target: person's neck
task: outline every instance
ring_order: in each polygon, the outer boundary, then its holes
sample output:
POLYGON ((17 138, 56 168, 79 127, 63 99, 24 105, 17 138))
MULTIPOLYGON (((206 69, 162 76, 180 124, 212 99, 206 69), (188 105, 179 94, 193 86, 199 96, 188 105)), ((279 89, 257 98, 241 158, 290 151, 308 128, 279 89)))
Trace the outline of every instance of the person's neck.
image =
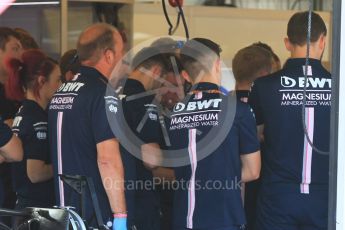
POLYGON ((44 110, 45 110, 48 104, 48 101, 43 99, 43 98, 40 97, 40 98, 35 97, 34 93, 31 91, 27 91, 26 94, 26 99, 34 101, 44 110))
POLYGON ((236 85, 235 89, 238 90, 249 91, 251 89, 252 83, 236 83, 236 85))
POLYGON ((90 61, 87 60, 87 61, 82 62, 82 65, 88 67, 96 69, 96 70, 102 74, 105 78, 109 79, 109 78, 111 74, 111 70, 110 70, 107 68, 100 62, 99 62, 95 64, 90 61))
MULTIPOLYGON (((291 51, 291 58, 306 58, 307 48, 307 46, 305 45, 303 46, 294 46, 292 50, 291 51)), ((311 44, 309 52, 309 58, 320 60, 321 59, 321 55, 311 44)))
POLYGON ((145 90, 149 90, 150 86, 150 82, 152 82, 152 76, 148 76, 139 71, 133 71, 128 78, 131 79, 139 81, 143 86, 144 86, 145 90))
POLYGON ((205 83, 212 83, 218 85, 216 86, 220 86, 220 83, 218 79, 216 79, 218 78, 211 75, 204 75, 200 81, 196 82, 194 82, 194 84, 205 83))

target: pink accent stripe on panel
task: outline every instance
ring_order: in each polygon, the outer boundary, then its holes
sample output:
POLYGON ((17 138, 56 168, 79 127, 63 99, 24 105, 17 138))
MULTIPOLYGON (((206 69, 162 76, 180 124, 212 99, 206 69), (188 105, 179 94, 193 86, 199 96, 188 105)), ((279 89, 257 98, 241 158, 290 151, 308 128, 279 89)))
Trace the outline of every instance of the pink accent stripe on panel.
POLYGON ((187 228, 193 229, 193 218, 195 207, 195 198, 196 200, 195 193, 195 174, 197 166, 196 142, 196 129, 190 129, 189 132, 189 146, 188 148, 191 165, 191 168, 192 172, 190 181, 188 189, 188 205, 187 224, 187 228))
MULTIPOLYGON (((302 178, 301 187, 301 193, 305 194, 309 194, 309 185, 311 181, 311 177, 312 159, 312 154, 313 150, 311 146, 308 142, 306 135, 304 138, 303 163, 302 178)), ((314 126, 314 108, 310 107, 311 108, 306 108, 305 115, 305 121, 309 136, 309 137, 312 143, 313 142, 314 126)))
MULTIPOLYGON (((62 155, 61 151, 62 145, 61 141, 62 133, 62 128, 63 112, 58 112, 57 125, 57 145, 58 163, 58 175, 63 174, 62 169, 62 155)), ((64 187, 63 182, 59 177, 59 190, 60 202, 60 206, 63 207, 65 206, 64 197, 64 187)))

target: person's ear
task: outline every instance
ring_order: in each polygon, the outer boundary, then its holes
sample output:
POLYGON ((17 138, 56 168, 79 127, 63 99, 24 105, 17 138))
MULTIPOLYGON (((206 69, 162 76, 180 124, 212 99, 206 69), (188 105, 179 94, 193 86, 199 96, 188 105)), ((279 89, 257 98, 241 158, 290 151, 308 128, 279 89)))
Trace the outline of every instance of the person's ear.
POLYGON ((72 71, 70 70, 66 72, 65 75, 65 81, 71 81, 74 77, 74 75, 72 71))
POLYGON ((155 79, 161 77, 162 73, 162 67, 161 67, 158 65, 154 65, 151 69, 151 71, 153 75, 153 76, 155 79))
POLYGON ((42 87, 46 82, 46 78, 43 76, 38 76, 38 79, 37 80, 39 88, 43 88, 42 87))
POLYGON ((108 48, 105 52, 105 58, 107 63, 109 64, 113 64, 115 56, 115 54, 113 50, 109 49, 108 48))
POLYGON ((325 49, 326 43, 326 37, 323 35, 321 35, 318 42, 319 48, 319 49, 323 51, 325 49))
POLYGON ((290 53, 293 49, 291 42, 290 43, 289 38, 285 37, 287 38, 284 38, 284 43, 286 48, 290 53))
POLYGON ((221 63, 220 58, 217 58, 217 60, 215 62, 216 73, 220 73, 221 71, 221 63))
POLYGON ((192 82, 190 78, 188 73, 184 70, 181 72, 181 77, 182 75, 183 79, 186 79, 184 80, 192 84, 192 82))

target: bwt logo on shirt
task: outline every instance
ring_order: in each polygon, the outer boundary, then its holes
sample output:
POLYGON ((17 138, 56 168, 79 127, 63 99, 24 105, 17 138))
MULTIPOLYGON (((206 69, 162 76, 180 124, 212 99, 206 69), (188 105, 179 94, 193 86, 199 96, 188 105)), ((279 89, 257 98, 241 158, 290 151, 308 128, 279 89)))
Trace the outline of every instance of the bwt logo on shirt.
MULTIPOLYGON (((307 87, 318 88, 331 88, 331 79, 323 78, 312 77, 308 77, 307 80, 307 87)), ((305 83, 305 79, 304 77, 300 77, 296 79, 285 76, 281 76, 281 85, 285 88, 291 88, 296 86, 296 85, 300 88, 304 88, 305 83)))
POLYGON ((192 102, 187 103, 189 104, 185 104, 180 102, 176 104, 173 110, 175 112, 180 112, 184 110, 188 111, 192 111, 206 109, 211 108, 209 107, 215 108, 219 108, 220 104, 220 101, 221 103, 222 99, 209 99, 211 100, 207 100, 192 102))
POLYGON ((80 88, 84 86, 84 83, 76 82, 70 82, 62 84, 60 88, 59 88, 57 92, 78 92, 80 88))

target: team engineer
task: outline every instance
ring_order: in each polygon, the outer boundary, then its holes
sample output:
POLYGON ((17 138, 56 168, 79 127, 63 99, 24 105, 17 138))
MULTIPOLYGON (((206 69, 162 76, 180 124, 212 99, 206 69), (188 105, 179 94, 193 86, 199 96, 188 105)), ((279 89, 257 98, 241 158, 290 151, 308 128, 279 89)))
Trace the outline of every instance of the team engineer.
POLYGON ((260 154, 254 117, 248 105, 238 101, 233 95, 225 96, 220 90, 220 47, 212 41, 204 38, 196 38, 187 42, 181 50, 181 61, 184 70, 181 75, 193 85, 190 93, 183 102, 176 105, 167 124, 172 149, 179 151, 179 155, 187 157, 187 165, 175 168, 176 179, 178 183, 186 181, 188 186, 180 184, 179 189, 175 191, 173 222, 175 230, 195 229, 216 230, 236 230, 244 227, 245 219, 241 195, 241 186, 226 186, 238 181, 247 182, 258 178, 260 170, 260 154), (197 115, 208 120, 198 125, 185 123, 181 126, 176 125, 176 121, 183 120, 187 115, 190 119, 184 120, 193 120, 197 115), (232 104, 236 110, 232 124, 227 124, 232 104), (213 182, 217 181, 223 185, 220 189, 207 186, 209 181, 213 182), (205 149, 215 147, 210 153, 205 155, 205 149), (217 146, 213 143, 218 140, 222 140, 217 146))
MULTIPOLYGON (((51 148, 54 158, 55 174, 82 175, 93 179, 104 223, 110 224, 113 218, 112 228, 118 230, 127 229, 127 213, 124 189, 124 169, 120 153, 119 143, 111 129, 107 117, 107 111, 116 116, 114 109, 117 105, 118 97, 114 96, 106 96, 107 83, 114 68, 122 57, 123 41, 118 31, 109 24, 99 23, 87 27, 80 35, 77 46, 78 57, 82 65, 79 73, 75 75, 72 81, 63 84, 54 96, 49 107, 49 119, 51 148)), ((56 179, 58 184, 60 204, 78 207, 79 197, 56 179)), ((95 228, 95 223, 91 199, 87 196, 86 211, 86 220, 95 228)))
POLYGON ((310 55, 309 65, 305 68, 307 48, 307 38, 308 12, 300 12, 293 15, 288 22, 285 44, 287 49, 291 54, 283 69, 266 77, 256 80, 249 97, 249 102, 255 113, 259 132, 264 138, 264 149, 262 181, 261 190, 259 196, 256 230, 288 229, 292 230, 327 229, 329 155, 322 154, 315 151, 309 142, 302 125, 302 112, 305 114, 305 123, 307 132, 312 143, 319 149, 327 151, 329 147, 330 123, 331 77, 329 72, 324 69, 320 61, 325 48, 327 30, 324 22, 318 14, 312 12, 310 55), (303 99, 303 90, 305 83, 305 72, 307 76, 306 111, 301 110, 303 99))

